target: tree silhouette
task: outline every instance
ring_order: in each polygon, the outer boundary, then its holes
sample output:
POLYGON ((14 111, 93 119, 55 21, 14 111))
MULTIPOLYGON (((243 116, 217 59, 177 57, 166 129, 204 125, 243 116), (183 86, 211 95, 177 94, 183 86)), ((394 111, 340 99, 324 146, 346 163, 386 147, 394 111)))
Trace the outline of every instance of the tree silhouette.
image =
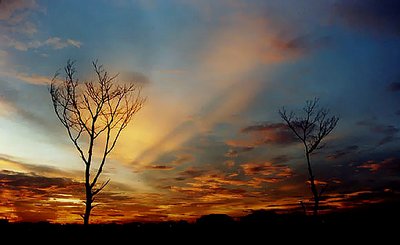
POLYGON ((309 175, 310 186, 314 201, 313 214, 318 215, 319 203, 322 195, 326 188, 326 186, 322 188, 318 191, 315 181, 315 177, 312 169, 310 157, 315 150, 323 148, 325 146, 320 144, 323 139, 330 134, 337 124, 339 118, 336 116, 329 116, 329 110, 325 108, 318 108, 319 98, 312 100, 306 101, 306 105, 303 109, 303 116, 298 116, 292 111, 288 113, 284 107, 279 112, 281 117, 296 136, 304 145, 305 155, 307 162, 308 173, 309 175))
POLYGON ((75 77, 76 71, 74 62, 69 60, 64 68, 65 75, 65 79, 59 79, 59 73, 57 73, 52 80, 49 90, 56 115, 66 129, 69 137, 77 150, 85 165, 85 181, 86 205, 85 212, 82 216, 85 225, 88 225, 91 211, 94 207, 95 196, 109 183, 110 179, 100 184, 97 183, 102 172, 108 156, 114 148, 119 137, 123 129, 127 127, 132 118, 143 106, 144 100, 140 92, 140 88, 134 84, 121 84, 116 79, 118 75, 110 76, 97 61, 92 62, 96 77, 95 81, 89 81, 81 82, 75 77), (96 152, 101 152, 97 165, 97 169, 94 169, 94 151, 96 148, 96 152), (94 177, 90 177, 93 170, 94 177))

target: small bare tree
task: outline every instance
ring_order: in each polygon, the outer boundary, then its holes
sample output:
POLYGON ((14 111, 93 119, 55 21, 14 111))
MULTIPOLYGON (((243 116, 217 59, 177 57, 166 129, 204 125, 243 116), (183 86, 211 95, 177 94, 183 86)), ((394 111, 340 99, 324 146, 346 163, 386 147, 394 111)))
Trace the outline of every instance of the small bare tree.
POLYGON ((96 77, 95 81, 80 82, 75 76, 76 71, 74 62, 68 61, 64 68, 65 76, 63 79, 59 79, 59 72, 54 76, 49 89, 55 112, 58 118, 66 129, 69 137, 80 155, 85 165, 85 181, 86 205, 85 212, 82 216, 85 225, 88 225, 91 211, 94 207, 95 196, 109 183, 109 179, 101 184, 97 183, 102 172, 108 156, 114 148, 119 137, 123 129, 127 127, 132 118, 143 106, 144 100, 140 93, 140 88, 134 84, 120 84, 116 79, 118 75, 110 76, 97 61, 92 62, 96 77), (96 147, 96 152, 101 152, 100 159, 95 170, 94 165, 94 150, 96 147), (90 177, 93 170, 95 177, 90 177))
POLYGON ((320 144, 323 139, 330 134, 337 124, 339 118, 336 116, 329 116, 329 110, 325 108, 318 108, 319 99, 315 98, 314 100, 306 101, 306 104, 303 110, 304 115, 298 116, 293 112, 288 113, 284 107, 278 112, 287 125, 293 132, 299 140, 303 143, 306 157, 309 177, 311 191, 313 195, 314 203, 313 212, 314 216, 318 214, 319 204, 322 195, 326 188, 326 186, 318 191, 315 181, 315 176, 314 176, 311 164, 310 156, 315 150, 323 148, 325 146, 320 144))

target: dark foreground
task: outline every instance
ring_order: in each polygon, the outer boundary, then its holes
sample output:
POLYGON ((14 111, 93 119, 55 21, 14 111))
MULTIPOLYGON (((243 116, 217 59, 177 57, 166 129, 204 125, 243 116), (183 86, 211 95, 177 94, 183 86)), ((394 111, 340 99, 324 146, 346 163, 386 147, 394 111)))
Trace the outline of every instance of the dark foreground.
POLYGON ((0 233, 5 240, 11 239, 12 243, 25 242, 34 242, 39 241, 57 243, 90 241, 103 243, 109 241, 112 245, 115 242, 128 244, 166 243, 175 242, 189 244, 207 244, 217 241, 225 243, 231 242, 246 241, 246 244, 253 244, 270 243, 266 241, 309 241, 313 243, 330 243, 335 242, 362 241, 376 242, 391 241, 400 235, 400 205, 396 203, 388 205, 377 205, 373 208, 369 207, 364 209, 351 210, 321 215, 317 218, 299 213, 283 214, 276 214, 275 212, 259 210, 238 219, 234 219, 226 215, 218 214, 207 215, 200 218, 194 223, 189 223, 184 221, 174 222, 150 223, 106 224, 99 224, 87 226, 72 224, 65 225, 42 222, 38 223, 8 223, 4 220, 0 224, 0 233))

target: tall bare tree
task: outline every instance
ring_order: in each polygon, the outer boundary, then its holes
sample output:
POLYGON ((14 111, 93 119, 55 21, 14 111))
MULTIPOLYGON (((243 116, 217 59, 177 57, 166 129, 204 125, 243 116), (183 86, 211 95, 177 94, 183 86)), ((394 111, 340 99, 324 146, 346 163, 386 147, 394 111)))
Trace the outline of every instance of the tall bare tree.
MULTIPOLYGON (((313 212, 314 216, 318 214, 320 198, 325 190, 326 186, 318 190, 316 185, 310 157, 313 152, 324 147, 324 144, 320 145, 321 141, 332 132, 332 131, 336 126, 339 119, 337 116, 329 116, 329 110, 325 108, 319 108, 318 104, 320 99, 316 98, 312 100, 307 101, 301 116, 296 115, 293 111, 289 112, 283 107, 279 112, 281 117, 296 136, 303 144, 306 158, 309 177, 311 191, 313 195, 314 203, 313 212)), ((304 209, 303 202, 302 204, 304 209)))
POLYGON ((86 195, 85 206, 86 204, 85 212, 82 216, 85 225, 88 225, 91 211, 94 207, 95 196, 109 183, 110 179, 100 184, 98 182, 104 166, 109 155, 114 148, 121 133, 128 125, 134 115, 143 107, 144 99, 141 95, 140 88, 134 84, 118 83, 117 78, 118 74, 112 76, 96 61, 92 62, 95 73, 95 81, 89 81, 81 82, 75 77, 76 71, 74 62, 69 60, 64 68, 65 77, 61 79, 58 72, 53 78, 49 89, 55 112, 58 118, 66 129, 69 137, 73 143, 85 165, 85 191, 86 195), (101 152, 98 162, 95 163, 94 156, 94 152, 101 152))

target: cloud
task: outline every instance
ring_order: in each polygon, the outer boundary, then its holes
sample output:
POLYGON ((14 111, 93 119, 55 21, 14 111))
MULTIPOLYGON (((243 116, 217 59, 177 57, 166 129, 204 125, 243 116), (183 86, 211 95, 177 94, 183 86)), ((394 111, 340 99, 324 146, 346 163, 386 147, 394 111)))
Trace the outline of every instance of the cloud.
POLYGON ((379 146, 398 140, 397 134, 400 130, 400 129, 392 125, 384 125, 380 124, 370 121, 361 121, 357 123, 357 124, 361 126, 365 126, 368 127, 371 132, 378 134, 383 135, 383 137, 378 143, 379 146))
POLYGON ((241 129, 241 132, 253 134, 257 139, 257 144, 290 144, 298 141, 297 140, 289 128, 285 124, 281 123, 264 123, 262 124, 252 125, 241 129))
MULTIPOLYGON (((244 211, 244 205, 258 205, 256 200, 260 200, 267 196, 263 191, 264 184, 268 184, 271 186, 280 185, 281 182, 290 176, 290 170, 283 166, 274 166, 267 164, 259 164, 254 166, 248 165, 244 165, 246 169, 250 169, 251 174, 245 175, 235 172, 228 172, 237 169, 232 165, 229 171, 222 172, 217 170, 205 170, 195 169, 190 178, 175 179, 180 182, 173 183, 167 187, 171 191, 170 195, 173 196, 177 194, 180 200, 185 200, 188 206, 205 209, 209 209, 215 207, 215 205, 231 206, 236 205, 240 211, 244 211), (260 165, 264 166, 262 171, 252 172, 260 165), (270 171, 267 173, 267 168, 270 171)), ((271 203, 281 202, 282 200, 277 201, 277 199, 271 198, 271 203)), ((230 210, 225 208, 224 213, 230 210)))
POLYGON ((37 49, 43 47, 49 47, 53 49, 62 49, 71 46, 78 48, 80 48, 82 44, 80 41, 69 39, 64 40, 58 37, 50 37, 43 41, 35 39, 34 36, 38 31, 36 24, 29 19, 30 15, 30 10, 41 10, 41 9, 35 0, 2 0, 0 3, 0 42, 2 47, 12 47, 20 51, 27 51, 30 49, 37 49))
POLYGON ((226 157, 232 157, 230 158, 237 157, 238 157, 239 153, 247 152, 251 151, 256 147, 252 146, 236 146, 235 143, 233 143, 229 141, 228 140, 226 144, 231 145, 229 146, 234 147, 233 149, 229 149, 225 154, 226 157))
POLYGON ((170 163, 175 166, 180 165, 184 163, 189 163, 193 161, 195 159, 193 155, 189 154, 180 154, 170 163))
POLYGON ((174 75, 182 75, 186 73, 187 73, 187 71, 182 69, 160 69, 162 70, 157 70, 155 71, 161 74, 174 75))
MULTIPOLYGON (((63 171, 50 167, 21 163, 15 160, 10 160, 8 156, 2 156, 0 160, 0 166, 13 169, 18 169, 18 171, 0 170, 0 195, 3 199, 0 208, 0 217, 4 217, 13 222, 20 221, 34 222, 43 221, 47 221, 61 223, 81 223, 82 221, 79 215, 83 213, 84 207, 84 183, 74 180, 77 178, 63 177, 56 176, 58 174, 67 176, 63 171)), ((93 211, 93 216, 91 216, 93 223, 99 223, 119 221, 140 221, 149 220, 154 221, 167 219, 164 197, 156 193, 137 193, 135 189, 120 183, 112 181, 97 197, 96 202, 102 204, 93 211), (156 214, 161 212, 165 214, 161 215, 156 214)), ((81 173, 78 174, 81 178, 81 173)))
POLYGON ((195 177, 199 177, 199 176, 203 175, 208 172, 208 171, 194 167, 191 166, 191 167, 186 168, 185 170, 178 173, 178 177, 177 177, 174 179, 180 181, 182 180, 191 179, 195 177))
POLYGON ((44 76, 36 74, 31 74, 16 72, 13 77, 20 80, 31 84, 38 85, 49 85, 51 81, 51 80, 48 76, 44 76))
POLYGON ((225 153, 226 158, 227 157, 229 157, 233 158, 238 156, 238 151, 233 149, 229 149, 228 152, 225 153))
POLYGON ((38 32, 37 28, 35 24, 30 22, 25 22, 25 23, 21 25, 17 28, 13 28, 13 31, 21 33, 30 36, 34 36, 32 35, 38 32))
POLYGON ((226 140, 225 143, 226 145, 231 147, 235 149, 237 148, 241 148, 246 149, 246 148, 253 149, 259 145, 262 144, 258 141, 254 142, 256 141, 253 139, 235 139, 231 140, 226 140))
POLYGON ((230 77, 234 77, 251 71, 257 68, 270 64, 276 64, 284 62, 296 60, 330 43, 330 37, 313 37, 305 35, 300 35, 279 29, 274 25, 274 21, 270 20, 266 15, 254 15, 242 12, 221 17, 222 22, 209 37, 209 46, 206 46, 203 52, 203 62, 204 66, 203 70, 208 72, 230 77))
POLYGON ((29 9, 37 8, 38 6, 35 0, 4 0, 0 1, 0 20, 8 20, 10 19, 19 12, 29 9))
POLYGON ((82 42, 75 40, 71 39, 67 39, 67 40, 66 42, 71 45, 77 48, 80 48, 82 44, 82 42))
POLYGON ((4 50, 1 50, 0 48, 0 67, 5 64, 5 60, 8 56, 8 52, 4 50))
POLYGON ((235 166, 235 161, 231 160, 228 160, 223 163, 227 166, 225 167, 232 168, 235 166))
POLYGON ((279 155, 277 156, 272 158, 271 161, 272 162, 277 163, 279 164, 288 162, 291 158, 287 155, 279 155))
MULTIPOLYGON (((29 110, 29 107, 24 106, 19 103, 20 98, 20 92, 10 86, 6 83, 0 83, 0 106, 2 110, 0 113, 0 115, 14 116, 14 115, 27 121, 32 123, 36 126, 38 126, 45 130, 48 134, 50 129, 54 129, 54 125, 50 125, 47 119, 39 116, 35 110, 29 110)), ((5 73, 0 72, 1 76, 5 73)))
POLYGON ((388 89, 390 91, 395 92, 400 91, 400 82, 393 82, 389 84, 388 89))
MULTIPOLYGON (((251 86, 241 87, 248 82, 243 81, 229 87, 216 89, 210 93, 206 93, 206 97, 202 96, 202 100, 194 100, 192 92, 184 90, 179 90, 179 97, 183 94, 182 98, 174 103, 172 97, 164 97, 164 101, 158 100, 158 104, 151 105, 153 110, 152 113, 157 116, 153 120, 160 120, 160 115, 169 111, 165 103, 169 103, 173 109, 169 115, 164 115, 166 118, 166 123, 162 126, 167 129, 158 132, 158 135, 151 135, 155 138, 143 149, 143 145, 138 147, 142 149, 132 162, 137 166, 151 164, 158 161, 163 154, 177 150, 192 139, 208 133, 218 124, 227 122, 231 122, 235 114, 244 110, 248 105, 249 101, 253 99, 253 95, 258 88, 259 83, 255 83, 251 86), (163 107, 163 110, 158 109, 163 107)), ((164 92, 159 96, 166 96, 164 92)), ((159 131, 156 128, 151 130, 159 131)), ((205 83, 204 87, 209 87, 205 83)))
POLYGON ((357 151, 360 148, 356 145, 351 145, 339 150, 337 150, 333 153, 327 156, 327 159, 331 160, 335 160, 341 158, 357 151))
POLYGON ((150 165, 148 166, 144 166, 144 169, 153 170, 171 170, 175 168, 175 167, 185 163, 189 163, 193 161, 194 159, 193 155, 189 154, 178 154, 172 161, 163 163, 150 165))
POLYGON ((275 165, 270 162, 260 163, 262 164, 254 163, 250 163, 252 162, 248 163, 241 164, 241 168, 243 169, 245 175, 251 176, 254 175, 260 175, 270 177, 276 179, 281 179, 286 178, 292 176, 292 171, 288 166, 282 165, 275 165))
POLYGON ((186 198, 190 198, 192 203, 195 200, 213 202, 218 201, 247 198, 254 195, 252 190, 262 188, 264 183, 272 184, 276 184, 283 181, 292 176, 292 172, 289 167, 281 165, 274 165, 270 163, 264 163, 260 164, 250 163, 243 164, 237 167, 231 162, 228 163, 229 170, 222 171, 213 169, 203 169, 190 167, 185 170, 178 173, 178 177, 174 178, 176 182, 172 182, 168 185, 168 189, 172 191, 172 193, 182 193, 186 198), (245 174, 240 173, 239 169, 243 169, 245 174))
POLYGON ((239 180, 227 177, 222 174, 208 174, 195 177, 189 182, 187 182, 185 186, 171 186, 170 189, 173 192, 177 192, 196 199, 201 202, 207 202, 226 201, 230 199, 241 199, 246 191, 242 189, 238 189, 237 186, 245 186, 249 184, 245 181, 239 180))
POLYGON ((400 34, 400 28, 398 24, 400 21, 400 2, 393 0, 340 0, 334 6, 334 15, 342 22, 351 27, 363 30, 368 30, 377 33, 386 33, 398 35, 400 34))
MULTIPOLYGON (((9 187, 16 188, 28 188, 37 191, 44 188, 49 188, 53 187, 58 188, 64 188, 76 184, 75 182, 70 179, 66 178, 51 178, 37 175, 30 173, 31 174, 14 172, 12 171, 2 170, 0 173, 0 183, 9 187)), ((81 187, 79 182, 79 184, 77 184, 81 187)))
POLYGON ((152 165, 150 166, 145 167, 145 169, 152 170, 171 170, 175 167, 163 165, 152 165))
POLYGON ((380 203, 384 204, 386 200, 390 206, 391 201, 399 199, 398 193, 394 192, 389 189, 385 189, 389 191, 378 190, 374 189, 373 190, 365 189, 361 189, 356 191, 350 192, 349 191, 338 193, 328 193, 326 194, 324 203, 332 210, 343 208, 349 209, 352 208, 356 208, 360 207, 364 208, 367 207, 369 208, 373 206, 367 206, 367 205, 380 203))
POLYGON ((278 38, 271 41, 274 52, 269 53, 266 57, 268 61, 273 62, 281 62, 290 59, 295 59, 303 56, 309 54, 314 51, 327 46, 332 42, 330 37, 327 36, 315 38, 310 36, 299 36, 291 39, 283 38, 278 38))
POLYGON ((281 123, 267 123, 258 124, 245 127, 240 130, 240 132, 250 136, 250 138, 233 139, 225 141, 225 144, 233 148, 232 157, 236 150, 237 154, 239 151, 243 152, 250 151, 257 147, 261 145, 269 144, 284 145, 291 144, 297 142, 296 138, 292 132, 285 124, 281 123))
POLYGON ((29 21, 22 21, 26 18, 26 14, 22 15, 16 16, 20 18, 14 18, 7 21, 9 22, 4 22, 0 23, 0 33, 4 33, 0 37, 5 40, 12 41, 12 40, 8 35, 4 34, 7 33, 10 35, 16 35, 20 34, 27 37, 31 37, 36 33, 38 32, 37 26, 33 23, 29 21))
POLYGON ((0 214, 4 217, 8 217, 12 221, 25 221, 29 222, 46 221, 55 221, 59 217, 67 218, 70 222, 78 220, 78 216, 72 218, 69 212, 74 210, 76 211, 81 209, 81 201, 83 184, 68 178, 48 177, 37 175, 33 173, 25 173, 3 170, 0 173, 0 195, 7 200, 4 204, 11 211, 2 213, 0 208, 0 214), (68 206, 68 208, 63 208, 63 206, 68 206))
POLYGON ((0 37, 1 45, 7 47, 12 47, 20 51, 26 51, 30 48, 36 48, 40 46, 40 42, 36 41, 24 41, 24 42, 17 40, 17 39, 4 34, 2 35, 0 35, 0 37))
MULTIPOLYGON (((128 134, 140 133, 143 139, 135 146, 136 152, 132 154, 133 145, 121 150, 121 156, 130 154, 131 158, 124 161, 130 162, 133 167, 138 166, 163 165, 159 158, 164 154, 178 149, 194 138, 212 131, 218 125, 224 123, 234 124, 233 120, 239 121, 243 120, 235 116, 245 111, 258 94, 268 86, 268 80, 265 76, 259 77, 260 71, 266 73, 269 68, 268 64, 279 64, 296 60, 330 43, 329 37, 312 36, 288 31, 276 26, 263 11, 255 13, 252 5, 247 8, 230 11, 221 15, 219 11, 211 11, 210 19, 216 21, 202 38, 194 42, 198 42, 189 59, 194 68, 185 70, 184 74, 178 71, 179 76, 175 76, 173 80, 179 80, 179 85, 173 87, 165 82, 159 83, 153 81, 147 92, 150 99, 134 130, 129 130, 128 134), (145 122, 162 120, 164 126, 156 128, 145 122), (171 93, 165 93, 166 86, 171 93)), ((251 143, 242 146, 249 150, 257 145, 266 144, 267 137, 256 137, 256 133, 252 133, 251 143)), ((269 135, 269 143, 278 142, 283 144, 284 139, 274 138, 279 136, 269 135)), ((231 149, 238 151, 242 149, 231 149)))
POLYGON ((1 114, 7 114, 16 112, 17 110, 15 103, 15 99, 18 93, 16 89, 10 88, 7 83, 0 83, 0 98, 1 114))
POLYGON ((57 37, 52 37, 41 43, 39 47, 42 46, 49 46, 53 48, 54 49, 61 49, 65 48, 69 46, 72 46, 76 48, 80 48, 82 44, 81 42, 74 40, 71 39, 63 40, 61 38, 57 37))
POLYGON ((34 173, 34 175, 38 175, 46 177, 50 177, 61 176, 73 179, 81 178, 81 171, 70 171, 62 170, 58 168, 52 166, 33 164, 27 163, 8 155, 0 154, 1 169, 6 170, 13 170, 25 173, 34 173))
POLYGON ((400 171, 400 159, 391 157, 393 158, 388 158, 381 161, 369 160, 357 166, 357 168, 362 169, 366 169, 370 171, 371 172, 375 173, 379 171, 390 171, 394 173, 396 176, 400 171))
POLYGON ((139 72, 131 71, 127 71, 129 72, 121 72, 119 76, 119 79, 123 80, 125 82, 129 82, 137 84, 143 86, 148 85, 150 82, 149 78, 146 75, 139 72))
POLYGON ((51 37, 44 41, 36 40, 31 39, 30 41, 20 41, 19 38, 14 38, 7 35, 2 35, 1 37, 0 35, 0 39, 7 47, 12 47, 20 51, 27 51, 31 49, 38 49, 44 47, 49 47, 56 50, 65 48, 70 47, 80 48, 82 44, 81 42, 74 40, 70 39, 64 40, 58 37, 51 37))
POLYGON ((377 163, 374 161, 370 160, 370 161, 365 162, 356 168, 358 168, 367 169, 372 172, 376 172, 381 166, 377 163))

